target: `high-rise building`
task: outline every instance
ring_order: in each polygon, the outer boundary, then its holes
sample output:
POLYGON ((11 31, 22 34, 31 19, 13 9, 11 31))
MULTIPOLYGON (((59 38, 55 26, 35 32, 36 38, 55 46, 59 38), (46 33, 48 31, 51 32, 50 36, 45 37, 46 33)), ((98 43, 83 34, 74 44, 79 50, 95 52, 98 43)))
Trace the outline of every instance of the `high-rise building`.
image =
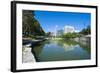
POLYGON ((57 30, 57 36, 59 36, 63 35, 63 30, 57 30))
POLYGON ((65 26, 64 29, 64 33, 71 33, 75 32, 75 28, 72 26, 65 26))

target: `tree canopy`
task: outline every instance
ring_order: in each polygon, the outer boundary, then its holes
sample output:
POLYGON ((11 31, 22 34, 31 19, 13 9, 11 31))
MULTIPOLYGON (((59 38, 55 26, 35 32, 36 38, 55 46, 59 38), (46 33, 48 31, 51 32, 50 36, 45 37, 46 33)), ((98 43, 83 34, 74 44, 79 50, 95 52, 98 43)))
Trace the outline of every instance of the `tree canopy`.
POLYGON ((23 34, 24 38, 26 36, 38 36, 45 35, 45 33, 41 26, 40 25, 40 24, 36 18, 33 16, 35 16, 34 11, 28 10, 23 10, 23 14, 22 18, 23 22, 22 20, 23 27, 22 25, 23 30, 23 34))
POLYGON ((91 34, 91 30, 90 26, 90 25, 86 27, 88 28, 84 28, 81 32, 80 30, 80 34, 86 35, 91 34))

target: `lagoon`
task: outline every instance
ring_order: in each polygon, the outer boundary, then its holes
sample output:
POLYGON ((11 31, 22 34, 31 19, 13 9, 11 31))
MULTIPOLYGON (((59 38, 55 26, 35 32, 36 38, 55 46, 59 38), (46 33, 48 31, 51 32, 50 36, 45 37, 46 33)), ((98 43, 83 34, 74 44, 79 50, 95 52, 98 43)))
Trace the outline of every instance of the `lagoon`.
POLYGON ((36 62, 41 62, 56 61, 61 61, 76 60, 82 60, 91 59, 91 55, 90 51, 91 51, 90 47, 90 43, 89 42, 85 42, 86 44, 85 45, 80 43, 81 42, 77 42, 70 40, 58 40, 48 39, 50 40, 43 41, 39 43, 36 45, 32 45, 31 48, 31 52, 35 58, 36 60, 36 62))

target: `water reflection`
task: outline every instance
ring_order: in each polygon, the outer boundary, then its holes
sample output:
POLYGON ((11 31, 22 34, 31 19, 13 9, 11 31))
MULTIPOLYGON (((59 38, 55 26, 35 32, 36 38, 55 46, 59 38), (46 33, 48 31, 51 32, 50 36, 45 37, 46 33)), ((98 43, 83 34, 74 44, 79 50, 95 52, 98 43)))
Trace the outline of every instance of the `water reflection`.
POLYGON ((52 61, 57 61, 72 60, 77 60, 90 59, 91 55, 90 54, 90 45, 84 45, 79 42, 72 41, 70 40, 65 40, 67 41, 63 40, 46 40, 48 41, 41 42, 36 45, 33 45, 32 48, 31 52, 32 52, 35 57, 37 62, 52 61))

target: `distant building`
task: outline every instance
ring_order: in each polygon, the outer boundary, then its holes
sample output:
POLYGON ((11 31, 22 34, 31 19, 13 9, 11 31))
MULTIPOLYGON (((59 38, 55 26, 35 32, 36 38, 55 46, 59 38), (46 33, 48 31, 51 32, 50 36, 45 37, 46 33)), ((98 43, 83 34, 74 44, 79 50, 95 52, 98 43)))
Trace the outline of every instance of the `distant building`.
POLYGON ((53 32, 51 32, 51 36, 55 36, 55 33, 53 32))
POLYGON ((63 30, 57 30, 57 36, 59 36, 63 35, 63 30))
POLYGON ((75 32, 75 30, 73 26, 65 26, 64 29, 64 33, 71 33, 75 32))

